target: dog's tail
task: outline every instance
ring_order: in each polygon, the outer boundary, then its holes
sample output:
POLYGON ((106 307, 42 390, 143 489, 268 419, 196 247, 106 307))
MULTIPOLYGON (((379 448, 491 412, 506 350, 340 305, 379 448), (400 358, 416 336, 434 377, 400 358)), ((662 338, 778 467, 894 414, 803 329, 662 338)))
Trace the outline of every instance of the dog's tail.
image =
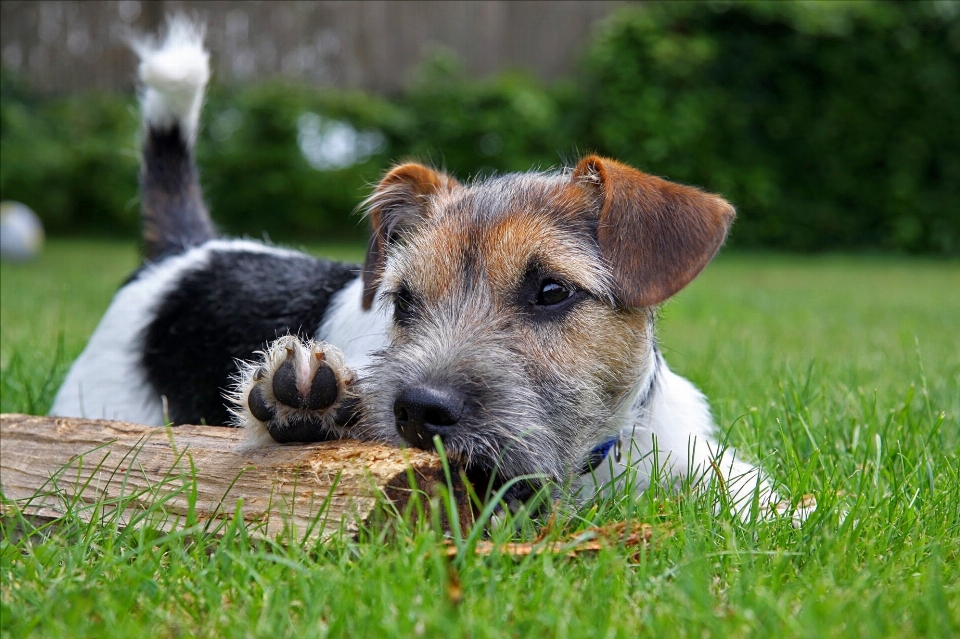
POLYGON ((139 78, 142 85, 140 100, 143 125, 143 142, 140 186, 145 259, 152 260, 178 253, 216 237, 216 232, 203 201, 193 154, 205 88, 210 76, 209 55, 203 44, 204 28, 181 15, 168 19, 167 32, 162 39, 147 38, 132 43, 140 59, 139 78))

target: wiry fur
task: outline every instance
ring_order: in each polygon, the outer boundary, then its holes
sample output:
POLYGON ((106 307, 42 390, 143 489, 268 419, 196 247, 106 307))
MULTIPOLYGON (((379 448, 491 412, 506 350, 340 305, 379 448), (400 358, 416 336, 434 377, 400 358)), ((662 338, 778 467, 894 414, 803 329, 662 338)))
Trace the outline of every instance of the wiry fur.
POLYGON ((570 489, 580 500, 625 485, 641 491, 659 476, 674 484, 687 476, 699 487, 718 482, 736 511, 746 514, 756 497, 762 512, 779 511, 778 499, 763 471, 718 446, 706 399, 688 381, 671 372, 657 349, 654 330, 657 306, 695 277, 722 244, 734 212, 719 196, 652 177, 611 160, 590 156, 568 170, 507 175, 465 184, 428 167, 408 163, 391 169, 364 204, 373 231, 364 267, 337 264, 255 243, 217 240, 201 198, 192 152, 209 67, 200 28, 180 18, 171 21, 165 40, 140 42, 144 143, 142 194, 147 264, 121 290, 58 395, 53 414, 91 414, 161 424, 163 405, 175 423, 231 421, 247 430, 249 446, 353 436, 431 449, 436 434, 452 462, 462 467, 482 494, 510 483, 508 502, 519 503, 541 487, 570 489), (564 296, 544 298, 551 286, 564 296))
MULTIPOLYGON (((472 185, 437 190, 404 219, 402 211, 391 210, 390 226, 405 229, 390 246, 381 271, 382 295, 388 300, 402 290, 417 290, 414 322, 394 325, 389 346, 380 352, 364 381, 367 426, 377 437, 402 444, 393 422, 393 403, 400 389, 411 384, 452 387, 470 399, 464 418, 442 438, 445 453, 494 487, 520 475, 538 478, 518 485, 513 493, 523 493, 546 481, 559 486, 576 479, 583 497, 636 471, 649 484, 653 457, 661 458, 668 476, 705 475, 713 455, 719 453, 712 437, 713 425, 701 396, 687 383, 671 373, 654 347, 652 310, 622 308, 611 266, 602 259, 589 209, 597 204, 591 193, 570 194, 570 172, 510 175, 472 185), (533 265, 585 292, 584 298, 565 317, 538 321, 518 304, 515 293, 533 265), (591 448, 612 437, 622 438, 622 463, 592 488, 576 476, 591 448), (669 384, 669 391, 687 392, 662 425, 658 424, 675 393, 662 391, 669 384), (662 431, 666 455, 652 455, 659 445, 655 431, 662 431)), ((404 198, 392 184, 384 196, 391 209, 404 198)), ((754 489, 758 481, 765 500, 772 498, 769 486, 754 473, 754 489)), ((382 204, 375 194, 367 203, 375 209, 382 204)))

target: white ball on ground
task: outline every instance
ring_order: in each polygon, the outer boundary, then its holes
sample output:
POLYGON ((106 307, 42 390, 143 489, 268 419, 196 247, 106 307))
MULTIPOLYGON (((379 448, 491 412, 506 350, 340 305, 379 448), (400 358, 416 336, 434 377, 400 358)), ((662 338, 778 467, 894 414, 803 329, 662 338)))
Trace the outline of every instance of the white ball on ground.
POLYGON ((10 201, 2 201, 0 205, 0 258, 12 261, 24 261, 34 258, 39 255, 43 247, 45 237, 42 224, 38 216, 28 207, 20 202, 10 201))

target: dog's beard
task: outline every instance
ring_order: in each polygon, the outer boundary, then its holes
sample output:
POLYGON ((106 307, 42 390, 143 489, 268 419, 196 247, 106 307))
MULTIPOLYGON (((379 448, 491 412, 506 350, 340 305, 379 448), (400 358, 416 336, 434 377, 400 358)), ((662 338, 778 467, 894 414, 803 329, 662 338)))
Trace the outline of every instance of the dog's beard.
POLYGON ((400 445, 406 444, 398 432, 393 407, 397 395, 407 384, 424 383, 452 386, 466 398, 464 414, 459 423, 445 431, 440 439, 445 454, 455 472, 462 472, 484 503, 502 491, 501 498, 506 503, 524 502, 543 489, 551 491, 573 478, 589 451, 598 441, 619 430, 609 400, 589 382, 535 377, 520 364, 516 353, 505 350, 499 354, 487 347, 482 360, 425 357, 421 348, 394 345, 381 353, 362 379, 362 395, 365 399, 363 428, 370 437, 400 445))

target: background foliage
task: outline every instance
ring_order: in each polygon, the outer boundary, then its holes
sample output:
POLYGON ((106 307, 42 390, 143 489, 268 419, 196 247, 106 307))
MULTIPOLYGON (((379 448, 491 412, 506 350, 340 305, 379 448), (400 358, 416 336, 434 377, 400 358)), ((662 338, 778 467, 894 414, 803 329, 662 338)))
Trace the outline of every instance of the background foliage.
MULTIPOLYGON (((960 251, 960 14, 953 3, 754 4, 702 5, 678 3, 627 8, 605 23, 584 54, 581 74, 551 88, 516 73, 478 81, 467 78, 450 54, 437 52, 404 94, 390 98, 279 83, 212 87, 198 151, 206 194, 224 231, 285 239, 325 239, 362 235, 362 227, 348 215, 391 161, 411 157, 442 165, 460 177, 561 165, 590 150, 610 155, 647 171, 723 193, 741 212, 731 240, 733 245, 798 250, 862 249, 957 255, 960 251)), ((22 200, 40 213, 50 233, 134 235, 137 227, 137 115, 130 95, 99 94, 38 98, 5 72, 2 83, 0 191, 4 199, 22 200)))
POLYGON ((608 24, 587 56, 580 103, 579 140, 673 179, 701 184, 730 197, 743 211, 734 239, 741 245, 799 249, 869 247, 946 253, 960 249, 960 20, 937 11, 959 11, 957 4, 851 4, 836 9, 812 3, 759 3, 716 12, 681 2, 668 8, 624 13, 608 24))

